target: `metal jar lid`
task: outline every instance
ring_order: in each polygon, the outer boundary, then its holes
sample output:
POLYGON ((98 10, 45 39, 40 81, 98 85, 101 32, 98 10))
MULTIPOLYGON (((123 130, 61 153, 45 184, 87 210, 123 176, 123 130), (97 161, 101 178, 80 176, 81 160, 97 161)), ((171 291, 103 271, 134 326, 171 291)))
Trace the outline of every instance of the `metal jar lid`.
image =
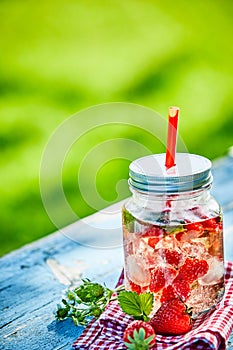
POLYGON ((142 192, 167 193, 175 193, 198 190, 202 188, 209 187, 211 184, 213 179, 211 171, 211 167, 212 165, 210 160, 204 157, 198 155, 185 153, 176 153, 176 166, 166 170, 165 161, 166 154, 155 154, 137 159, 131 163, 129 169, 129 184, 132 188, 142 192))

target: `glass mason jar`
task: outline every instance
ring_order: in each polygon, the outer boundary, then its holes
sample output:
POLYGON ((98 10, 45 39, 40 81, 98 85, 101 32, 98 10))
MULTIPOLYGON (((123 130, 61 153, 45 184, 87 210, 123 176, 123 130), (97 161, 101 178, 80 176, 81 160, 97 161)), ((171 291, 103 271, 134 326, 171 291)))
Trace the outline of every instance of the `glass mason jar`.
POLYGON ((197 316, 215 306, 222 298, 224 291, 224 266, 223 245, 222 212, 220 206, 210 193, 212 181, 211 162, 204 157, 192 154, 176 153, 176 166, 166 170, 165 163, 165 154, 152 155, 135 160, 130 164, 129 185, 132 196, 123 207, 123 234, 125 265, 125 286, 127 290, 135 291, 139 294, 145 292, 152 292, 154 296, 154 306, 153 313, 164 303, 173 298, 181 298, 188 307, 192 307, 193 317, 197 316))

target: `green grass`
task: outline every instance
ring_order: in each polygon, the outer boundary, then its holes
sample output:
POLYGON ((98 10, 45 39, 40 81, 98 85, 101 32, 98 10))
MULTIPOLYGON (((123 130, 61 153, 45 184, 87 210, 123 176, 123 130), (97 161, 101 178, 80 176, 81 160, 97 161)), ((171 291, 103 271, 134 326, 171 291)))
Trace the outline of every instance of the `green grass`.
MULTIPOLYGON (((76 112, 93 105, 111 102, 130 102, 154 109, 166 118, 169 105, 178 105, 181 109, 179 133, 190 152, 198 153, 213 159, 224 155, 233 143, 233 110, 232 106, 233 90, 233 48, 231 44, 233 33, 232 21, 233 3, 229 0, 223 2, 203 1, 188 2, 183 0, 158 2, 133 0, 119 1, 89 0, 71 1, 53 0, 36 2, 29 0, 22 2, 13 0, 0 2, 1 32, 0 78, 0 143, 1 159, 0 186, 1 196, 0 209, 1 237, 0 254, 6 253, 55 230, 43 206, 40 195, 39 176, 42 155, 50 136, 59 125, 76 112)), ((101 127, 81 139, 72 147, 64 163, 63 184, 68 203, 80 218, 100 209, 91 204, 92 190, 90 182, 96 181, 97 191, 102 199, 99 203, 100 207, 125 197, 129 194, 125 181, 116 188, 118 181, 127 178, 129 159, 111 159, 111 154, 121 153, 122 158, 127 145, 122 141, 104 150, 109 161, 105 162, 97 149, 93 160, 86 165, 87 176, 82 180, 87 194, 88 202, 83 198, 77 183, 77 174, 84 158, 96 146, 111 139, 131 139, 155 152, 163 152, 163 146, 149 133, 134 127, 118 126, 101 127), (90 176, 94 173, 97 179, 90 176)), ((57 207, 56 188, 52 179, 49 180, 48 195, 57 207)), ((134 159, 138 157, 141 150, 134 148, 130 157, 134 159)), ((65 216, 60 219, 64 225, 69 224, 70 218, 65 216)))

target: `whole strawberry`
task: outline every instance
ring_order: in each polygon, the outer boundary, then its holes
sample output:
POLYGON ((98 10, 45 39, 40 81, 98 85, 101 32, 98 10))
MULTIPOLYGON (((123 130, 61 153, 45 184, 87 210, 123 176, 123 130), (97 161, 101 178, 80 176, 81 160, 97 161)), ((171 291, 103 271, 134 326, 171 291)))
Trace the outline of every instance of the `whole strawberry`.
POLYGON ((124 332, 123 340, 127 349, 136 350, 147 350, 151 348, 155 343, 155 333, 153 328, 149 323, 139 320, 135 320, 128 325, 124 332))
POLYGON ((191 330, 192 326, 192 322, 186 306, 179 298, 175 298, 166 302, 160 307, 156 313, 151 319, 149 323, 151 324, 155 332, 155 333, 165 335, 180 335, 186 333, 191 330))

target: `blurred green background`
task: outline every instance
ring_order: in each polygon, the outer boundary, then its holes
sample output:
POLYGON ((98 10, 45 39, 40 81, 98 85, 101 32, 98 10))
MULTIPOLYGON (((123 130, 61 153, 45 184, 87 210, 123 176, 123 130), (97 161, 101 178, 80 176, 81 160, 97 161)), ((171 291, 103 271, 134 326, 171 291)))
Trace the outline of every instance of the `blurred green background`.
MULTIPOLYGON (((108 0, 45 0, 37 2, 30 0, 1 0, 0 5, 1 37, 0 74, 0 144, 1 158, 0 189, 1 193, 0 214, 1 245, 0 254, 4 254, 27 243, 56 230, 48 217, 41 201, 39 183, 40 163, 44 149, 50 136, 59 125, 71 115, 89 106, 116 101, 136 103, 154 109, 166 118, 168 106, 177 104, 182 110, 179 132, 190 152, 198 153, 213 159, 224 155, 233 143, 233 61, 233 24, 233 2, 229 0, 220 1, 204 0, 190 1, 108 0)), ((156 145, 150 135, 131 128, 99 129, 98 133, 81 141, 82 156, 93 146, 93 140, 106 140, 110 137, 123 137, 136 140, 158 152, 164 151, 160 144, 156 145)), ((104 165, 100 170, 97 177, 98 190, 105 199, 114 202, 116 181, 128 175, 128 162, 117 160, 104 165)), ((71 204, 81 217, 96 211, 83 200, 73 181, 77 174, 78 161, 71 157, 64 178, 64 190, 71 204)), ((127 190, 123 197, 128 195, 127 190)))

